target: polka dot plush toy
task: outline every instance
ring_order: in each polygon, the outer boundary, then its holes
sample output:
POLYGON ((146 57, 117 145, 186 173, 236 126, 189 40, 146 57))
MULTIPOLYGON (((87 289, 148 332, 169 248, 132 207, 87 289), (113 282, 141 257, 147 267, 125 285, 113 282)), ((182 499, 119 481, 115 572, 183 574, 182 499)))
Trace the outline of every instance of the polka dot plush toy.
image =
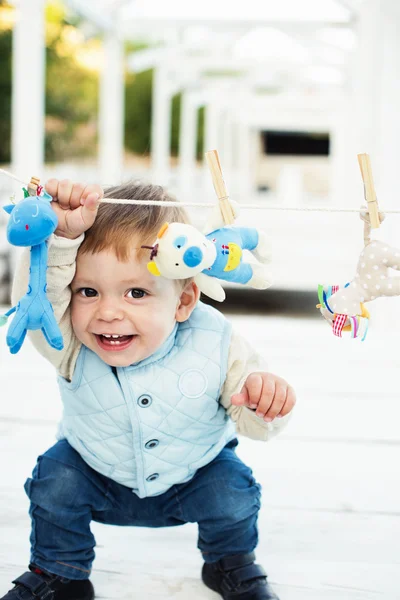
MULTIPOLYGON (((342 332, 349 332, 352 338, 360 338, 363 342, 367 334, 370 316, 364 304, 380 297, 400 296, 400 277, 394 276, 391 270, 400 270, 400 250, 380 241, 370 239, 370 231, 369 216, 363 210, 360 216, 366 224, 365 240, 366 244, 359 259, 354 279, 342 287, 338 286, 319 286, 318 293, 320 303, 317 305, 325 319, 331 323, 333 332, 337 336, 342 337, 342 332)), ((383 220, 384 216, 381 212, 379 219, 383 220)))

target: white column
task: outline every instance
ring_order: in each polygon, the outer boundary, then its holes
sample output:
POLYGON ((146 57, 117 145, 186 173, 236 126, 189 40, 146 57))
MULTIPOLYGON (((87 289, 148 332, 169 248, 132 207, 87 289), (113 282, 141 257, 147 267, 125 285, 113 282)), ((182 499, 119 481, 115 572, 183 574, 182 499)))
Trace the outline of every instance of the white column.
MULTIPOLYGON (((400 25, 400 9, 395 0, 365 0, 360 9, 359 20, 357 28, 359 41, 353 72, 355 101, 353 108, 353 148, 355 153, 366 152, 370 154, 376 187, 380 202, 385 206, 397 206, 398 167, 399 159, 398 141, 400 137, 400 120, 398 114, 400 99, 400 44, 397 33, 400 25)), ((360 191, 360 172, 356 171, 358 186, 360 191)), ((352 141, 350 128, 349 134, 352 141)))
POLYGON ((241 192, 240 185, 241 178, 240 169, 240 140, 242 124, 241 123, 238 115, 235 111, 231 111, 231 124, 229 136, 231 141, 231 149, 228 155, 228 163, 230 170, 229 180, 230 184, 229 186, 232 191, 232 196, 239 201, 241 192))
MULTIPOLYGON (((397 32, 400 26, 400 9, 397 1, 366 0, 361 6, 358 25, 359 43, 356 66, 354 73, 356 80, 356 104, 354 108, 354 124, 359 144, 356 152, 368 152, 371 156, 372 167, 378 199, 381 207, 398 207, 398 175, 400 155, 398 145, 400 134, 400 124, 398 110, 400 99, 399 71, 400 67, 400 45, 397 32)), ((389 335, 397 321, 397 317, 400 306, 400 298, 382 298, 370 306, 376 335, 389 335)), ((385 224, 373 235, 399 248, 398 236, 400 221, 396 215, 387 215, 385 224)), ((358 172, 359 181, 360 199, 362 198, 362 189, 360 176, 358 172)))
MULTIPOLYGON (((204 152, 215 150, 219 151, 219 137, 218 133, 219 125, 219 110, 217 104, 211 98, 206 105, 204 119, 204 152)), ((215 198, 215 194, 210 173, 206 160, 203 161, 203 183, 204 193, 206 198, 215 198)))
POLYGON ((212 150, 218 150, 219 138, 218 131, 219 133, 219 109, 216 103, 210 100, 207 105, 205 111, 205 120, 204 143, 204 148, 205 152, 212 150))
POLYGON ((124 97, 125 93, 124 82, 124 51, 123 42, 116 33, 111 31, 104 34, 103 48, 104 52, 104 59, 100 85, 99 126, 99 167, 102 184, 120 184, 123 173, 124 153, 124 97))
POLYGON ((171 133, 171 93, 168 78, 168 71, 161 65, 154 69, 153 82, 152 111, 151 142, 151 159, 153 182, 161 185, 168 184, 170 173, 170 155, 171 133))
POLYGON ((290 163, 284 163, 281 168, 277 180, 277 198, 280 203, 285 206, 301 206, 304 199, 304 180, 303 171, 301 165, 290 163))
MULTIPOLYGON (((400 100, 400 42, 398 34, 400 26, 400 8, 397 2, 390 0, 385 5, 386 9, 382 16, 383 24, 383 60, 381 78, 381 95, 379 119, 380 123, 380 173, 379 192, 382 204, 388 207, 399 208, 399 175, 400 153, 399 149, 400 131, 400 118, 399 114, 400 100)), ((394 217, 389 220, 395 223, 397 232, 396 243, 399 247, 398 237, 400 226, 400 219, 394 217)))
POLYGON ((352 62, 352 68, 349 78, 352 94, 351 116, 348 129, 348 143, 354 158, 354 165, 349 171, 348 186, 352 195, 363 195, 359 168, 357 164, 357 154, 366 152, 370 154, 375 176, 379 181, 380 153, 380 134, 379 115, 382 79, 383 57, 383 39, 384 35, 382 13, 384 3, 379 0, 366 0, 360 7, 356 24, 357 45, 352 62))
MULTIPOLYGON (((385 8, 382 12, 382 36, 383 56, 381 71, 380 92, 379 120, 380 126, 379 162, 376 188, 380 206, 398 209, 400 205, 399 200, 399 175, 400 153, 399 149, 400 129, 399 107, 400 103, 400 85, 399 81, 400 65, 400 44, 398 36, 400 25, 400 8, 397 2, 384 2, 385 8)), ((372 308, 376 335, 387 336, 389 342, 396 336, 393 344, 394 348, 400 331, 398 319, 400 308, 400 297, 380 299, 372 308)), ((400 216, 388 214, 379 234, 379 239, 386 241, 399 249, 400 216)), ((374 162, 373 167, 375 173, 374 162)))
POLYGON ((236 181, 238 198, 236 199, 240 202, 244 202, 249 199, 254 192, 254 175, 252 165, 252 131, 246 122, 240 122, 237 129, 238 135, 238 142, 237 155, 238 159, 237 170, 237 177, 236 181))
POLYGON ((183 196, 186 195, 194 184, 196 165, 196 155, 198 108, 195 96, 189 91, 185 91, 182 95, 181 106, 179 148, 179 171, 180 189, 183 196))
POLYGON ((213 128, 213 131, 208 131, 208 139, 211 139, 210 144, 214 143, 214 147, 210 149, 216 149, 218 152, 225 181, 231 191, 232 187, 232 178, 231 176, 233 168, 233 132, 232 119, 228 109, 217 105, 214 109, 214 115, 211 119, 211 124, 213 128))
MULTIPOLYGON (((214 91, 205 108, 204 152, 212 150, 217 150, 222 163, 221 165, 225 179, 226 173, 224 155, 224 141, 223 134, 224 108, 218 101, 214 91)), ((203 169, 205 192, 208 194, 210 190, 214 190, 210 173, 207 163, 204 161, 203 169)), ((227 180, 226 182, 229 190, 229 184, 227 180)))
POLYGON ((44 150, 45 80, 45 47, 44 14, 44 0, 20 0, 16 13, 16 20, 13 33, 13 56, 12 117, 12 141, 11 148, 13 172, 22 179, 29 181, 31 176, 43 177, 44 150))
POLYGON ((227 181, 231 181, 232 176, 234 167, 233 165, 234 155, 234 151, 233 146, 234 142, 233 137, 233 126, 232 117, 229 111, 225 111, 223 116, 222 127, 222 135, 221 158, 223 168, 227 181))
POLYGON ((344 92, 342 99, 338 101, 335 113, 332 117, 330 131, 329 130, 330 148, 329 162, 330 172, 330 180, 329 199, 331 205, 342 206, 354 206, 362 190, 360 187, 360 174, 355 150, 349 142, 352 132, 351 122, 349 122, 351 99, 350 95, 344 92), (356 188, 351 189, 350 179, 356 180, 356 188))

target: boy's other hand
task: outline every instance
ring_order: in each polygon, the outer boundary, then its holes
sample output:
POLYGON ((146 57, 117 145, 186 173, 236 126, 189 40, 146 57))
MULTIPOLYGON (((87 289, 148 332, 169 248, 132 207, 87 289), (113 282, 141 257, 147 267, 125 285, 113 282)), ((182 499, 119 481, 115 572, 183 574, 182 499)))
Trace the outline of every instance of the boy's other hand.
POLYGON ((282 378, 271 373, 257 372, 249 375, 246 380, 240 393, 234 394, 231 399, 232 404, 238 406, 245 406, 256 411, 256 415, 268 422, 286 415, 292 410, 296 402, 296 397, 293 388, 282 378))
POLYGON ((58 226, 54 235, 71 239, 76 239, 83 233, 92 226, 95 220, 100 200, 103 196, 103 189, 98 185, 86 185, 66 180, 49 179, 45 185, 45 190, 53 197, 52 207, 58 218, 58 226))

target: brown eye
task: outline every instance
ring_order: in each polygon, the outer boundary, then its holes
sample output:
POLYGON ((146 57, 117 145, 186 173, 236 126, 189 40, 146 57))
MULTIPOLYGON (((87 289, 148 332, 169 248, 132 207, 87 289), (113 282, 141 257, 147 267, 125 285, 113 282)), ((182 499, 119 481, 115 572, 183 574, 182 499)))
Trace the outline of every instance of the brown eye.
POLYGON ((97 292, 95 289, 91 288, 82 288, 78 290, 78 293, 84 297, 90 298, 95 297, 97 296, 97 292))
POLYGON ((132 298, 137 299, 143 298, 146 294, 146 293, 144 290, 135 288, 133 288, 128 291, 128 296, 132 298))

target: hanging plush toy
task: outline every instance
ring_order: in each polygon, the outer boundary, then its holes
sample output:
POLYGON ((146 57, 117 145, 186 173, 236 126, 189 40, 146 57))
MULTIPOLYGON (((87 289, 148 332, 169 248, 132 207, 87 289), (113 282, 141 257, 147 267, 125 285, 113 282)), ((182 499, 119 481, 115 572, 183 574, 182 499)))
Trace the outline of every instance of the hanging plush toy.
POLYGON ((400 250, 393 247, 386 243, 371 239, 371 220, 374 219, 373 226, 377 228, 384 219, 383 213, 379 213, 373 183, 369 159, 368 155, 359 155, 360 166, 366 188, 366 198, 369 203, 369 208, 361 210, 360 216, 364 223, 364 248, 359 258, 355 276, 350 282, 343 286, 319 286, 318 291, 319 302, 317 306, 326 320, 330 322, 334 335, 342 338, 342 332, 349 332, 352 338, 359 338, 364 341, 368 331, 370 315, 364 304, 380 297, 400 296, 400 277, 393 276, 389 269, 400 270, 400 250))
POLYGON ((238 204, 229 200, 217 151, 213 150, 205 153, 205 157, 210 168, 214 186, 219 202, 211 212, 203 233, 191 225, 180 223, 165 223, 158 233, 154 246, 141 246, 151 249, 150 260, 147 267, 153 275, 174 279, 184 279, 193 277, 201 292, 215 300, 222 302, 225 298, 225 292, 218 280, 241 284, 258 289, 265 289, 271 285, 270 276, 266 273, 265 264, 270 262, 270 250, 266 235, 257 229, 230 226, 238 216, 238 204), (251 262, 245 262, 242 250, 249 250, 255 260, 251 262))
MULTIPOLYGON (((343 287, 335 286, 326 287, 320 286, 318 292, 320 303, 318 307, 323 315, 332 325, 334 335, 341 336, 343 331, 350 331, 351 337, 365 340, 370 316, 364 304, 380 297, 396 296, 400 295, 400 277, 393 276, 388 269, 400 270, 400 250, 380 241, 374 240, 369 240, 360 256, 354 279, 343 287)), ((364 212, 360 218, 368 219, 364 212)))
MULTIPOLYGON (((224 301, 225 293, 218 280, 222 280, 245 285, 258 289, 264 289, 272 285, 265 269, 265 264, 270 261, 270 251, 266 236, 263 232, 251 228, 224 226, 219 208, 217 206, 205 229, 209 232, 204 234, 191 225, 180 223, 165 223, 158 233, 154 246, 142 246, 151 249, 150 260, 147 267, 153 275, 174 279, 183 279, 193 277, 200 290, 208 296, 218 301, 224 301), (247 262, 243 260, 243 250, 249 250, 258 262, 247 262)), ((237 217, 237 205, 235 205, 236 215, 237 217)))
POLYGON ((63 339, 53 313, 53 309, 46 295, 46 278, 48 250, 47 245, 47 239, 56 230, 58 222, 57 217, 50 204, 52 199, 45 191, 40 195, 30 196, 28 191, 24 189, 24 199, 15 205, 11 204, 4 207, 5 211, 10 214, 7 230, 7 239, 12 245, 26 247, 31 246, 30 259, 30 269, 28 291, 15 307, 11 308, 4 316, 0 316, 0 325, 4 325, 11 314, 15 314, 8 330, 6 340, 12 354, 16 353, 20 350, 26 335, 27 330, 34 330, 41 329, 48 343, 54 348, 60 351, 63 347, 63 339))

